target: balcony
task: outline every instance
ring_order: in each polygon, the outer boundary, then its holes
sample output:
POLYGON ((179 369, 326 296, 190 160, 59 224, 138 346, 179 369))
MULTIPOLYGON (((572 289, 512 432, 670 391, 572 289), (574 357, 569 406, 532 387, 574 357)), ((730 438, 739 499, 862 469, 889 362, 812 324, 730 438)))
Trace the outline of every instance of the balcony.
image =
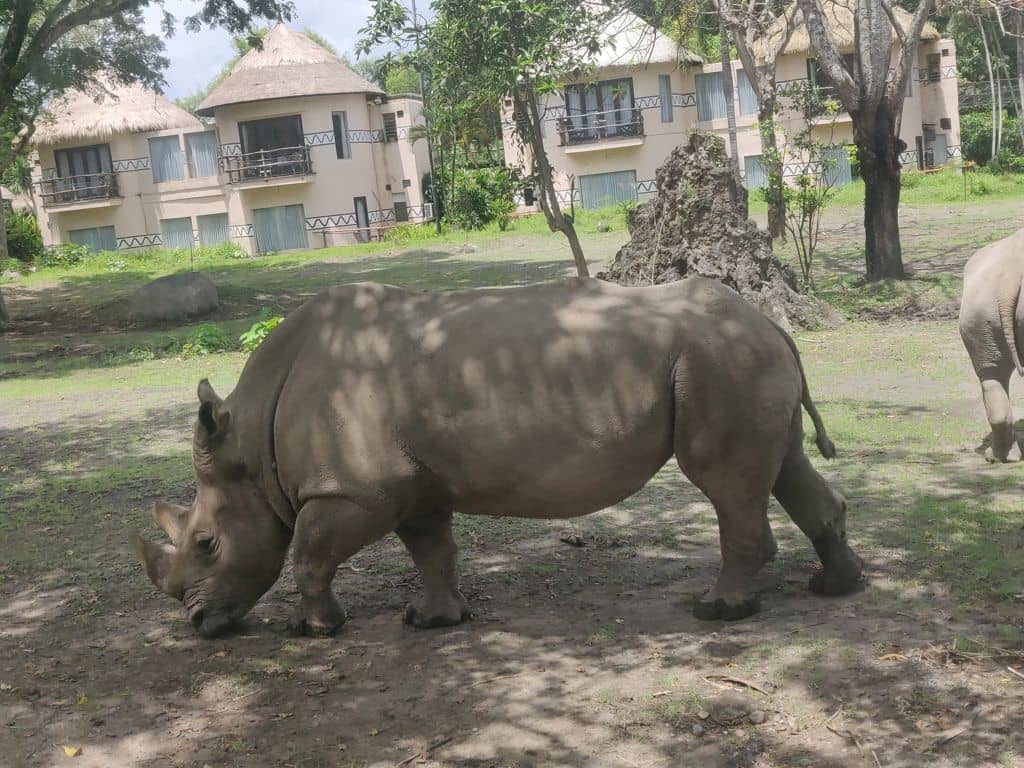
POLYGON ((309 147, 302 146, 267 149, 239 155, 221 157, 221 162, 229 184, 249 186, 272 184, 304 183, 312 173, 312 167, 309 147))
POLYGON ((44 208, 55 208, 78 209, 113 206, 121 203, 117 174, 110 172, 47 178, 36 183, 44 208))
POLYGON ((557 122, 560 144, 567 153, 590 150, 601 150, 618 147, 637 146, 644 142, 644 128, 642 110, 634 108, 625 108, 613 110, 575 114, 561 118, 557 122))

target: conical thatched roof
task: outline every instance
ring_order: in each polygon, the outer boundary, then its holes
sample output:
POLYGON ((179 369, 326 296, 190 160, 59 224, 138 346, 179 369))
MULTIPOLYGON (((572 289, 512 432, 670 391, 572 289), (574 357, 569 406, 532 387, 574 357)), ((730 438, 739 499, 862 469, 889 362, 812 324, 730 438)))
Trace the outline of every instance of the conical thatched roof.
POLYGON ((200 104, 197 113, 209 117, 216 108, 234 104, 281 98, 352 93, 385 94, 380 88, 355 73, 336 56, 306 36, 290 29, 283 23, 278 23, 263 39, 261 49, 252 49, 243 56, 227 76, 200 104))
POLYGON ((173 128, 202 128, 201 123, 195 116, 177 106, 164 97, 139 84, 126 85, 108 81, 96 92, 72 91, 53 101, 39 121, 34 137, 34 144, 54 144, 72 141, 104 141, 116 134, 145 132, 173 128))
POLYGON ((601 34, 601 51, 588 62, 595 67, 628 66, 643 66, 647 64, 701 64, 702 58, 685 49, 632 12, 623 10, 612 17, 601 34))
MULTIPOLYGON (((854 16, 857 0, 822 0, 823 17, 841 52, 852 52, 854 48, 854 16)), ((798 24, 783 52, 789 54, 811 54, 813 51, 806 25, 803 21, 802 12, 797 11, 798 24)), ((900 7, 894 4, 893 9, 895 18, 904 30, 909 30, 912 24, 912 14, 900 7)), ((921 33, 921 40, 936 40, 941 36, 934 26, 926 22, 921 33)), ((769 33, 769 39, 778 39, 784 32, 784 16, 780 16, 780 20, 769 33)), ((895 42, 895 33, 891 33, 895 42)))

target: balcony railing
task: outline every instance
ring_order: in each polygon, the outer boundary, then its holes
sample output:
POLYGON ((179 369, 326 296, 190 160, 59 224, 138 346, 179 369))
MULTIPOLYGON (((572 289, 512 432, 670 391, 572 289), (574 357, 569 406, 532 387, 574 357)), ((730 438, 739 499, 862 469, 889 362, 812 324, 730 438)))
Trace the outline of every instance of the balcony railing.
POLYGON ((46 178, 37 183, 44 207, 73 204, 82 202, 99 201, 119 197, 117 174, 108 172, 61 177, 46 178))
POLYGON ((644 136, 643 116, 641 109, 629 108, 574 114, 559 119, 557 123, 561 146, 570 146, 619 138, 644 136))
POLYGON ((309 147, 297 146, 264 150, 238 155, 221 157, 221 161, 229 183, 236 184, 249 181, 301 176, 311 174, 312 170, 309 147))

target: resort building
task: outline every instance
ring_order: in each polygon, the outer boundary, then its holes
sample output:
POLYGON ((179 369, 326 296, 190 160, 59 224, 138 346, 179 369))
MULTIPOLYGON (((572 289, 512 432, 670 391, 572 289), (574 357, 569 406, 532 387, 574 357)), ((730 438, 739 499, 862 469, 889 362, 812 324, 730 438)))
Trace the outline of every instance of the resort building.
POLYGON ((314 41, 280 23, 264 38, 262 48, 249 51, 198 107, 198 115, 211 120, 209 125, 141 86, 113 87, 100 102, 90 95, 75 92, 51 107, 52 118, 41 125, 35 141, 39 164, 34 191, 45 243, 77 242, 102 250, 161 246, 181 248, 232 241, 255 253, 365 241, 387 224, 431 219, 432 207, 424 203, 421 180, 428 167, 426 142, 415 138, 422 107, 418 96, 389 97, 314 41))
MULTIPOLYGON (((586 79, 566 82, 562 90, 542 98, 543 136, 549 160, 556 174, 556 191, 561 202, 591 208, 641 199, 655 191, 655 171, 688 131, 695 128, 728 137, 721 62, 707 64, 631 13, 623 12, 608 26, 603 46, 586 79)), ((900 134, 908 147, 902 158, 905 168, 924 169, 952 163, 961 156, 955 43, 926 24, 904 103, 900 134)), ((766 184, 757 118, 757 100, 739 61, 732 61, 739 164, 748 189, 766 184)), ((805 28, 798 26, 778 62, 777 79, 780 87, 803 80, 827 91, 831 84, 817 67, 805 28)), ((821 137, 832 145, 830 171, 841 185, 853 178, 847 148, 853 139, 851 118, 845 113, 839 116, 829 136, 821 137)), ((843 51, 853 52, 853 10, 835 3, 825 4, 832 33, 843 51)), ((529 166, 529 150, 519 147, 510 129, 513 118, 510 98, 503 107, 506 162, 525 171, 529 166)), ((801 117, 783 112, 779 119, 780 145, 803 125, 801 117)), ((784 174, 794 177, 808 168, 800 158, 787 158, 784 174)), ((520 202, 520 211, 537 209, 529 189, 520 202)), ((910 25, 910 15, 896 6, 893 10, 905 28, 910 25)))

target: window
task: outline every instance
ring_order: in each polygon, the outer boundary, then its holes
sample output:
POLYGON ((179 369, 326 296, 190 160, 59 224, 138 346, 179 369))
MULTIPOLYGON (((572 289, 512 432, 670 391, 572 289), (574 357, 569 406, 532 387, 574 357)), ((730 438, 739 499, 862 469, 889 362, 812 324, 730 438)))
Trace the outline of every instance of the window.
POLYGON ((588 84, 574 84, 566 87, 566 114, 573 122, 574 127, 584 127, 599 115, 603 115, 607 124, 631 121, 634 99, 632 78, 620 78, 588 84))
POLYGON ((607 173, 584 175, 580 177, 580 183, 583 207, 589 209, 600 208, 629 201, 637 202, 636 175, 634 170, 607 173))
POLYGON ((409 218, 408 207, 406 199, 403 194, 395 194, 393 197, 393 208, 395 215, 395 221, 399 223, 408 222, 409 218))
POLYGON ((748 190, 765 188, 768 183, 768 176, 761 155, 753 155, 744 157, 744 166, 745 176, 744 185, 748 190))
POLYGON ((951 130, 952 126, 951 122, 951 118, 945 117, 940 119, 940 129, 947 130, 951 130))
POLYGON ((403 179, 402 183, 402 187, 405 188, 410 188, 411 186, 411 180, 409 179, 403 179))
POLYGON ((117 245, 114 226, 109 226, 73 230, 69 231, 69 239, 72 243, 85 246, 95 252, 116 250, 117 245))
POLYGON ((941 78, 941 60, 939 54, 928 54, 926 58, 927 74, 927 81, 930 83, 940 82, 941 78))
POLYGON ((230 241, 228 215, 224 213, 199 216, 196 217, 200 245, 204 247, 219 244, 230 241))
POLYGON ((669 75, 659 75, 659 89, 661 113, 661 121, 664 123, 673 121, 673 108, 671 94, 671 79, 669 75))
POLYGON ((43 185, 44 196, 52 191, 54 195, 51 199, 62 202, 72 202, 78 200, 118 196, 116 177, 112 172, 109 144, 55 151, 56 175, 59 181, 43 185))
POLYGON ((178 135, 149 139, 149 146, 154 182, 159 183, 184 179, 184 159, 178 135))
POLYGON ((243 122, 239 123, 239 132, 243 154, 269 150, 288 148, 304 148, 304 142, 301 118, 297 115, 261 120, 243 122))
POLYGON ((347 159, 351 157, 351 153, 348 135, 347 116, 346 111, 332 112, 332 119, 335 145, 337 158, 342 159, 347 159))
POLYGON ((696 97, 699 121, 709 121, 726 117, 726 106, 722 82, 722 76, 720 72, 696 75, 696 97))
POLYGON ((193 243, 193 235, 191 218, 185 216, 184 218, 162 219, 160 223, 162 243, 165 248, 174 250, 185 249, 191 250, 193 243))
POLYGON ((218 146, 216 136, 211 130, 198 133, 186 134, 186 144, 191 174, 195 178, 216 176, 219 170, 218 161, 218 146))
POLYGON ((847 146, 833 146, 825 149, 822 156, 825 166, 826 178, 831 186, 843 186, 852 182, 852 170, 847 146))
POLYGON ((756 114, 758 111, 758 103, 756 95, 748 77, 744 70, 739 70, 737 74, 737 88, 739 96, 739 114, 743 115, 756 114))
POLYGON ((384 127, 384 136, 385 142, 394 142, 398 140, 397 121, 394 113, 386 113, 382 115, 384 127))
POLYGON ((257 250, 261 253, 307 248, 309 245, 305 227, 304 213, 302 205, 286 205, 252 210, 257 250))
MULTIPOLYGON (((824 70, 820 68, 816 59, 807 59, 806 63, 808 78, 811 85, 820 91, 823 98, 830 98, 836 95, 834 83, 824 70)), ((843 63, 848 72, 856 79, 856 60, 854 54, 843 54, 842 59, 843 63)))
POLYGON ((109 146, 108 144, 99 145, 62 150, 57 150, 54 155, 59 178, 66 178, 74 176, 89 176, 97 174, 110 173, 112 168, 109 146))

